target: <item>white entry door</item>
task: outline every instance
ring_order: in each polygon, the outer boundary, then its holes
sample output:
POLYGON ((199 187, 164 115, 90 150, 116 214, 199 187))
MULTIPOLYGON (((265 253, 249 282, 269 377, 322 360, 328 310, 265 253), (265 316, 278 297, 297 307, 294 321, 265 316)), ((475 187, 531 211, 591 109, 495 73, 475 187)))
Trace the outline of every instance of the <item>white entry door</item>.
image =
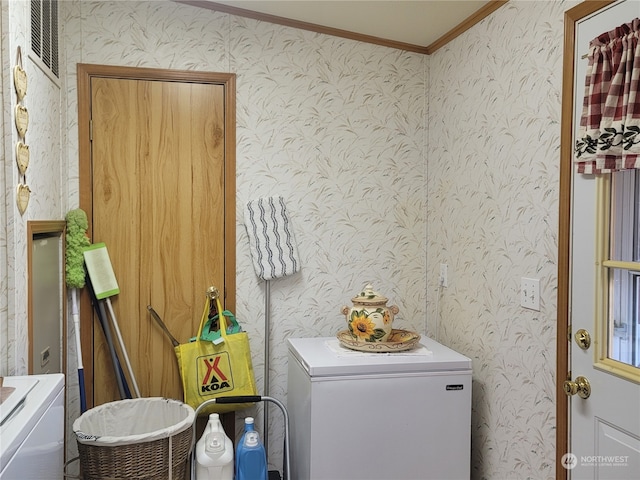
MULTIPOLYGON (((625 299, 610 297, 610 309, 617 301, 626 311, 624 323, 616 316, 615 325, 599 324, 597 320, 597 277, 596 252, 599 247, 596 237, 596 204, 598 181, 595 176, 573 173, 571 264, 571 351, 570 367, 572 383, 565 384, 568 394, 572 394, 570 412, 570 450, 561 461, 569 470, 571 479, 627 480, 640 479, 640 386, 637 382, 640 363, 640 323, 640 274, 636 278, 635 291, 630 289, 625 299), (621 370, 609 367, 613 363, 609 359, 620 360, 621 370), (617 344, 623 344, 623 355, 617 344), (620 374, 625 369, 630 375, 620 374), (587 334, 591 341, 587 347, 587 334)), ((617 2, 582 20, 576 26, 576 70, 574 90, 574 137, 579 126, 583 100, 587 61, 585 57, 590 40, 640 16, 640 2, 633 0, 617 2)), ((640 255, 640 232, 636 231, 623 240, 634 244, 640 255)), ((640 209, 640 202, 634 208, 640 209)), ((616 282, 612 275, 610 282, 616 282)))

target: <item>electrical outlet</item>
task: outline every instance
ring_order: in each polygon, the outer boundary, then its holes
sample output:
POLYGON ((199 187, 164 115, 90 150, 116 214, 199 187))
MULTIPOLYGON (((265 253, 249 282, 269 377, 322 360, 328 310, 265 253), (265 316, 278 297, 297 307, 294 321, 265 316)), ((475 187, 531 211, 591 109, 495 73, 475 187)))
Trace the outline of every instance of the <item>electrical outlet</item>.
POLYGON ((440 268, 439 285, 443 287, 448 287, 448 265, 446 264, 440 264, 440 268))
POLYGON ((539 311, 540 309, 539 288, 539 284, 540 280, 531 278, 521 277, 521 306, 528 309, 539 311))
POLYGON ((47 365, 50 359, 50 347, 47 347, 41 352, 40 357, 40 365, 42 369, 45 365, 47 365))

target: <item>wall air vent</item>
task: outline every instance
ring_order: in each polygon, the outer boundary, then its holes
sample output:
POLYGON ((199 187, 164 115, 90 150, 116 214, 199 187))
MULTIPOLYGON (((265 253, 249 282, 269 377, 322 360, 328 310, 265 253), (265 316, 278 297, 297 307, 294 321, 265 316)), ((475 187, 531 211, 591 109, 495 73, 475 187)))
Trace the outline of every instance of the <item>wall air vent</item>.
POLYGON ((57 78, 59 78, 59 61, 58 38, 58 4, 57 0, 31 0, 31 48, 34 55, 41 60, 42 64, 40 66, 47 69, 57 78))

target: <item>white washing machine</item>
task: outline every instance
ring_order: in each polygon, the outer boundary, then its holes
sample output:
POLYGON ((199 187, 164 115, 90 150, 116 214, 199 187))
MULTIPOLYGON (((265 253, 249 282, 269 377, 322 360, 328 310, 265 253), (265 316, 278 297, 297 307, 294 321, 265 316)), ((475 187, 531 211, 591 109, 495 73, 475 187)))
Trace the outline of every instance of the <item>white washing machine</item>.
POLYGON ((390 353, 366 353, 346 349, 334 338, 300 338, 288 340, 289 357, 287 406, 291 424, 291 478, 298 480, 419 480, 470 479, 470 463, 472 365, 470 359, 428 338, 421 339, 421 347, 406 352, 390 353))
POLYGON ((5 377, 3 387, 16 388, 0 405, 0 480, 55 480, 63 478, 64 456, 64 374, 59 374, 36 375, 5 377))

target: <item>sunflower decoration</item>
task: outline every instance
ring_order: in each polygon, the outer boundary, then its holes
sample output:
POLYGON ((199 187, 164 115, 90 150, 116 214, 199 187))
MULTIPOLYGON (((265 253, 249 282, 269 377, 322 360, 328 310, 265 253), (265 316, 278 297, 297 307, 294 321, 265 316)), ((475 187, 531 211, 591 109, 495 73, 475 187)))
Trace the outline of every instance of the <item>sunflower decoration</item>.
POLYGON ((381 338, 385 335, 385 331, 382 329, 375 329, 375 322, 370 319, 369 316, 365 310, 358 311, 353 309, 348 325, 349 331, 353 337, 360 341, 373 342, 381 338))
POLYGON ((379 311, 382 315, 384 324, 386 325, 390 324, 391 320, 392 320, 388 310, 379 309, 376 310, 379 311))

